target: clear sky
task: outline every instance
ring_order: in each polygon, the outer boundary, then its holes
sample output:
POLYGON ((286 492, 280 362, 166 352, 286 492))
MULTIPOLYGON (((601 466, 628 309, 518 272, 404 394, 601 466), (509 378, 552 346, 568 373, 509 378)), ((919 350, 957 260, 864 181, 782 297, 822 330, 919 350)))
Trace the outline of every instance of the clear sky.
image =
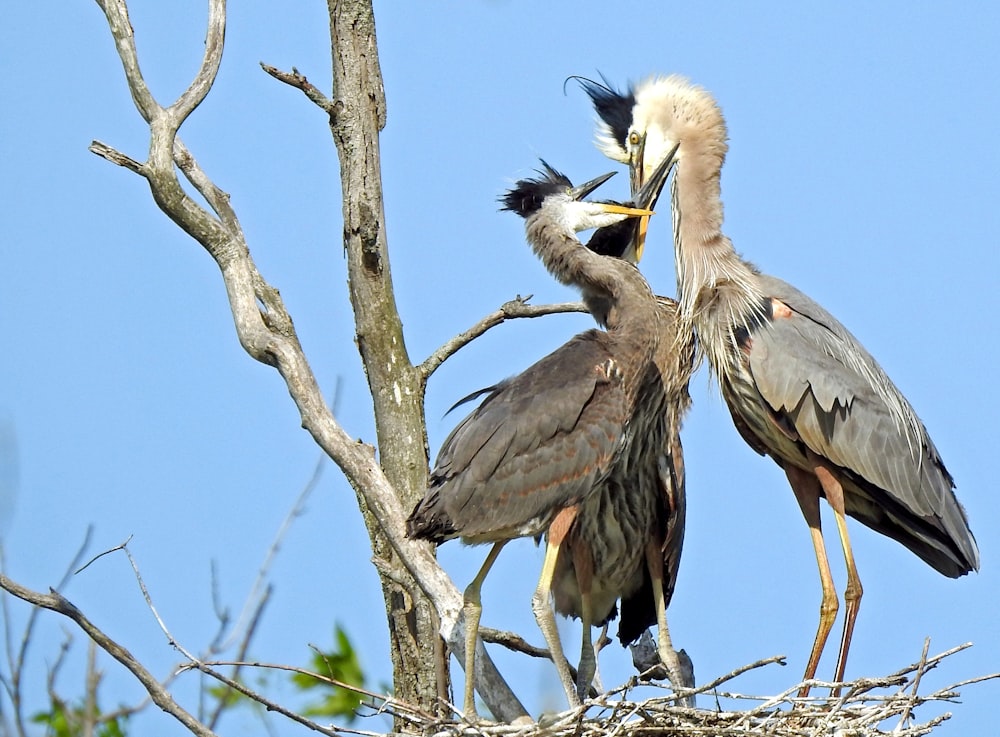
MULTIPOLYGON (((1000 10, 993 3, 743 3, 710 1, 695 3, 376 2, 376 23, 389 112, 381 144, 392 269, 409 351, 415 362, 517 293, 540 303, 575 298, 550 278, 525 245, 520 219, 497 211, 496 196, 544 158, 578 182, 617 167, 593 148, 593 113, 568 74, 604 75, 620 84, 654 73, 682 73, 716 94, 729 123, 731 149, 722 180, 727 232, 743 255, 802 289, 840 318, 879 360, 922 417, 955 479, 981 548, 983 572, 956 581, 943 578, 899 545, 855 524, 850 528, 865 591, 847 676, 885 675, 918 659, 926 636, 934 653, 971 640, 976 647, 950 659, 925 681, 924 690, 1000 670, 998 494, 990 470, 998 452, 997 297, 1000 166, 997 142, 1000 10)), ((0 152, 6 174, 0 181, 0 293, 7 357, 0 365, 0 417, 4 467, 0 519, 9 575, 39 591, 55 584, 92 523, 94 554, 134 536, 130 546, 163 618, 186 648, 199 651, 214 635, 211 564, 216 562, 219 600, 238 611, 280 523, 320 458, 275 371, 252 361, 238 345, 218 271, 206 253, 158 212, 142 180, 86 151, 93 138, 144 159, 147 134, 129 96, 103 15, 93 2, 9 3, 0 33, 0 152)), ((340 388, 339 418, 350 434, 373 441, 370 403, 352 335, 342 248, 338 162, 325 117, 299 94, 264 75, 257 62, 298 69, 328 91, 330 72, 326 3, 231 3, 225 59, 215 89, 180 133, 217 185, 230 192, 260 271, 282 293, 325 392, 340 388)), ((743 444, 704 369, 695 377, 684 438, 688 475, 688 527, 678 588, 669 612, 674 641, 691 653, 700 682, 762 657, 785 653, 788 667, 772 666, 733 684, 744 693, 776 693, 799 681, 813 636, 820 594, 808 532, 780 469, 743 444)), ((328 648, 338 621, 361 648, 373 684, 390 678, 382 602, 353 493, 331 464, 273 564, 274 594, 251 655, 263 661, 306 664, 309 642, 328 648)), ((427 411, 432 454, 459 417, 443 413, 455 399, 522 369, 588 325, 586 316, 554 316, 501 326, 450 360, 429 385, 427 411)), ((66 596, 162 677, 177 660, 145 606, 124 556, 103 558, 70 582, 66 596)), ((196 71, 204 45, 204 2, 132 2, 131 14, 148 83, 162 104, 174 100, 196 71)), ((511 629, 541 643, 528 605, 542 553, 525 540, 506 549, 484 589, 484 624, 511 629)), ((938 735, 993 735, 1000 683, 963 688, 962 704, 921 707, 917 719, 955 712, 938 735)), ((82 693, 83 634, 52 614, 40 621, 31 698, 42 706, 44 673, 66 631, 77 641, 59 684, 64 694, 82 693)), ((551 666, 501 654, 500 665, 531 709, 562 706, 564 699, 551 666)), ((643 269, 657 292, 675 292, 667 208, 652 223, 643 269)), ((451 543, 441 549, 442 563, 463 588, 486 552, 451 543)), ((140 688, 106 657, 104 707, 141 699, 140 688)), ((601 655, 605 684, 623 682, 632 669, 617 644, 601 655)), ((182 734, 181 726, 150 708, 134 733, 182 734)), ((629 180, 620 174, 600 192, 623 199, 629 180)), ((188 674, 177 691, 190 707, 197 682, 188 674)), ((257 728, 246 712, 228 723, 228 730, 257 728)), ((24 624, 27 607, 11 605, 14 627, 24 624)), ((574 652, 578 629, 567 625, 563 637, 574 652)), ((819 673, 832 676, 833 646, 819 673)), ((273 716, 280 735, 294 728, 273 716)))

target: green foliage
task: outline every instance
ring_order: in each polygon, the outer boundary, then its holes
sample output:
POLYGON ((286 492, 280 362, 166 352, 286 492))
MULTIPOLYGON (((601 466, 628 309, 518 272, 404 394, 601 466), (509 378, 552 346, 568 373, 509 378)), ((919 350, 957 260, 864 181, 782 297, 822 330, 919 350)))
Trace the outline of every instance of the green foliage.
MULTIPOLYGON (((243 704, 253 703, 238 691, 225 684, 218 684, 220 685, 207 686, 205 690, 209 697, 223 708, 227 708, 243 704)), ((242 679, 235 679, 239 681, 242 679)))
MULTIPOLYGON (((83 734, 88 715, 83 705, 72 705, 60 700, 53 700, 49 711, 36 713, 31 717, 31 721, 45 726, 47 735, 54 737, 78 737, 83 734)), ((95 726, 93 734, 97 737, 126 737, 127 718, 121 716, 109 718, 102 716, 98 708, 88 717, 95 726)))
MULTIPOLYGON (((310 717, 339 718, 351 723, 357 715, 357 710, 365 698, 355 691, 308 674, 297 673, 292 676, 292 683, 299 689, 320 699, 307 706, 303 714, 310 717)), ((347 685, 364 689, 365 677, 356 653, 347 635, 340 626, 335 625, 335 648, 327 652, 314 652, 308 668, 316 674, 347 685)))

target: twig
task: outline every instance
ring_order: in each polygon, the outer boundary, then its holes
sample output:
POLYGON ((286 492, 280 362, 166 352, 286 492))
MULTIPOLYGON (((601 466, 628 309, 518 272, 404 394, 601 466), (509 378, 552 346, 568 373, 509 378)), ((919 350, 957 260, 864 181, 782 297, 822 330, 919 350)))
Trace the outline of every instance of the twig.
POLYGON ((946 687, 942 691, 955 691, 963 686, 983 682, 989 680, 995 680, 1000 679, 1000 672, 996 672, 991 674, 965 679, 946 687))
POLYGON ((264 62, 260 62, 261 68, 272 77, 303 92, 307 98, 331 116, 335 115, 335 104, 330 100, 303 75, 293 66, 291 73, 282 71, 264 62))
POLYGON ((322 726, 268 699, 235 680, 214 669, 214 666, 227 666, 244 668, 253 667, 274 669, 305 674, 334 686, 350 690, 391 705, 393 714, 420 723, 433 720, 433 716, 391 697, 379 694, 300 668, 289 666, 253 662, 231 661, 220 661, 204 663, 190 663, 182 666, 182 670, 197 670, 217 680, 246 697, 261 704, 269 711, 274 711, 312 730, 328 735, 335 735, 345 733, 376 737, 375 733, 332 725, 328 727, 322 726))
MULTIPOLYGON (((247 628, 236 657, 237 663, 234 665, 230 676, 234 681, 238 679, 241 667, 238 663, 245 659, 252 639, 256 631, 264 611, 273 591, 272 587, 268 586, 261 597, 247 628)), ((220 718, 228 703, 227 694, 223 694, 217 701, 216 707, 207 722, 210 729, 215 729, 220 718)))
POLYGON ((194 662, 183 665, 181 669, 194 669, 217 680, 233 690, 263 705, 267 710, 276 712, 308 728, 326 735, 337 735, 340 730, 334 727, 324 727, 266 698, 238 681, 228 677, 204 663, 194 662))
POLYGON ((53 707, 64 704, 62 700, 57 693, 55 684, 73 642, 72 636, 69 632, 65 632, 65 637, 60 644, 58 652, 52 665, 48 667, 46 677, 46 687, 50 702, 53 707))
POLYGON ((228 608, 222 602, 219 589, 219 574, 216 562, 213 558, 210 562, 210 586, 212 607, 218 622, 218 628, 208 647, 208 652, 217 652, 223 649, 222 643, 229 629, 231 615, 228 608))
POLYGON ((773 664, 786 665, 786 656, 782 655, 776 655, 753 662, 735 669, 726 675, 721 676, 698 688, 685 690, 685 695, 696 695, 716 688, 723 683, 727 682, 736 678, 744 673, 773 664))
POLYGON ((95 154, 118 166, 120 166, 144 177, 148 175, 148 171, 145 164, 138 162, 112 147, 100 141, 94 140, 89 147, 90 151, 95 154))
POLYGON ((272 565, 294 521, 303 514, 307 501, 319 484, 327 458, 326 454, 321 454, 317 459, 309 478, 282 521, 269 547, 259 568, 254 582, 237 622, 231 639, 222 645, 221 650, 229 647, 241 628, 241 623, 249 617, 256 617, 260 607, 260 603, 254 603, 251 611, 251 602, 257 599, 258 592, 263 588, 269 574, 272 565))
POLYGON ((436 350, 417 367, 425 382, 450 356, 491 329, 510 319, 539 317, 544 315, 574 312, 588 312, 582 302, 559 303, 536 306, 527 304, 532 295, 524 297, 518 296, 503 304, 500 308, 484 317, 465 331, 453 337, 436 350))
POLYGON ((417 718, 428 720, 434 720, 434 716, 416 706, 407 703, 392 696, 371 691, 360 686, 337 680, 333 678, 301 667, 255 661, 209 661, 202 663, 192 663, 181 666, 183 670, 200 669, 202 665, 208 668, 225 667, 257 668, 284 671, 309 676, 329 685, 344 689, 389 705, 394 709, 411 715, 417 718))
POLYGON ((93 737, 97 721, 99 717, 97 697, 98 690, 101 679, 101 674, 97 667, 96 658, 97 647, 93 640, 88 641, 87 653, 85 687, 85 704, 82 717, 83 721, 82 737, 93 737))
POLYGON ((204 171, 180 138, 176 136, 174 142, 173 159, 185 177, 205 199, 209 204, 227 230, 241 240, 245 240, 244 234, 235 211, 231 205, 230 196, 213 182, 204 171))
POLYGON ((479 631, 482 641, 501 645, 512 651, 526 654, 532 657, 551 660, 551 654, 548 649, 535 646, 529 643, 516 633, 487 627, 480 627, 479 631))
MULTIPOLYGON (((26 734, 24 723, 22 692, 21 688, 23 671, 26 663, 29 646, 32 641, 36 623, 39 615, 39 609, 32 609, 22 635, 20 645, 15 656, 13 652, 11 640, 11 620, 7 613, 6 598, 3 596, 4 606, 5 637, 9 666, 11 670, 10 680, 7 689, 11 699, 15 722, 18 730, 18 734, 26 734)), ((68 583, 74 569, 78 567, 86 550, 89 546, 93 532, 93 525, 88 525, 81 543, 59 581, 56 588, 61 591, 68 583)), ((3 548, 0 544, 0 578, 6 574, 6 561, 3 555, 3 548)))
POLYGON ((157 623, 167 639, 169 644, 181 653, 189 660, 193 662, 198 662, 197 658, 186 650, 173 636, 166 625, 155 606, 143 579, 137 564, 126 545, 122 545, 119 549, 123 550, 133 570, 135 577, 147 606, 153 615, 157 623))
POLYGON ((130 652, 109 637, 91 622, 86 616, 64 597, 53 588, 48 595, 33 591, 0 574, 0 587, 16 597, 36 606, 53 611, 72 620, 99 646, 128 669, 139 681, 151 696, 155 704, 178 720, 192 733, 201 737, 210 737, 215 734, 180 706, 171 695, 144 666, 135 659, 130 652))
POLYGON ((134 536, 130 534, 128 538, 122 543, 116 546, 102 552, 93 557, 86 563, 73 572, 75 576, 79 574, 100 558, 104 556, 119 550, 124 550, 133 537, 134 536))
MULTIPOLYGON (((916 699, 920 682, 924 672, 927 667, 927 659, 930 643, 930 638, 925 638, 920 661, 912 685, 912 698, 916 699)), ((900 717, 899 726, 901 728, 905 727, 906 723, 910 716, 912 701, 907 703, 906 707, 900 717)))

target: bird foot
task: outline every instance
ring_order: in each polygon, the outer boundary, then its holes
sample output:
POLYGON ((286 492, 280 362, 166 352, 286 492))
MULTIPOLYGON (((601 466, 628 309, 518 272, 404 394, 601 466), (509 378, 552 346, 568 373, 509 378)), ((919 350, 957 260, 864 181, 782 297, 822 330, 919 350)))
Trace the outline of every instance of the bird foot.
MULTIPOLYGON (((634 666, 643 677, 652 680, 668 680, 675 690, 693 688, 695 684, 693 662, 684 650, 676 651, 670 648, 665 657, 647 629, 635 643, 629 646, 632 656, 634 666)), ((695 707, 695 700, 693 696, 678 698, 678 705, 690 707, 695 707)))

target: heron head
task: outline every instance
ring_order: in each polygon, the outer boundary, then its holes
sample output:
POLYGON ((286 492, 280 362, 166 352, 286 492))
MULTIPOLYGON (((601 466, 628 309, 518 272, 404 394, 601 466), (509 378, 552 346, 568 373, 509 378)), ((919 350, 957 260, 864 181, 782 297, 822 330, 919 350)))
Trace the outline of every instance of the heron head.
POLYGON ((687 138, 704 134, 711 127, 724 125, 718 106, 707 92, 678 75, 653 77, 623 92, 616 91, 605 79, 602 83, 578 79, 591 100, 599 117, 597 145, 605 155, 630 166, 632 192, 636 193, 651 176, 662 161, 674 150, 674 162, 682 161, 685 151, 683 141, 687 138))
POLYGON ((613 225, 629 218, 653 215, 650 209, 629 204, 590 201, 583 199, 611 177, 615 172, 607 173, 578 186, 573 186, 567 177, 543 161, 537 177, 521 180, 500 198, 501 209, 515 212, 526 219, 546 209, 563 225, 574 232, 613 225))

